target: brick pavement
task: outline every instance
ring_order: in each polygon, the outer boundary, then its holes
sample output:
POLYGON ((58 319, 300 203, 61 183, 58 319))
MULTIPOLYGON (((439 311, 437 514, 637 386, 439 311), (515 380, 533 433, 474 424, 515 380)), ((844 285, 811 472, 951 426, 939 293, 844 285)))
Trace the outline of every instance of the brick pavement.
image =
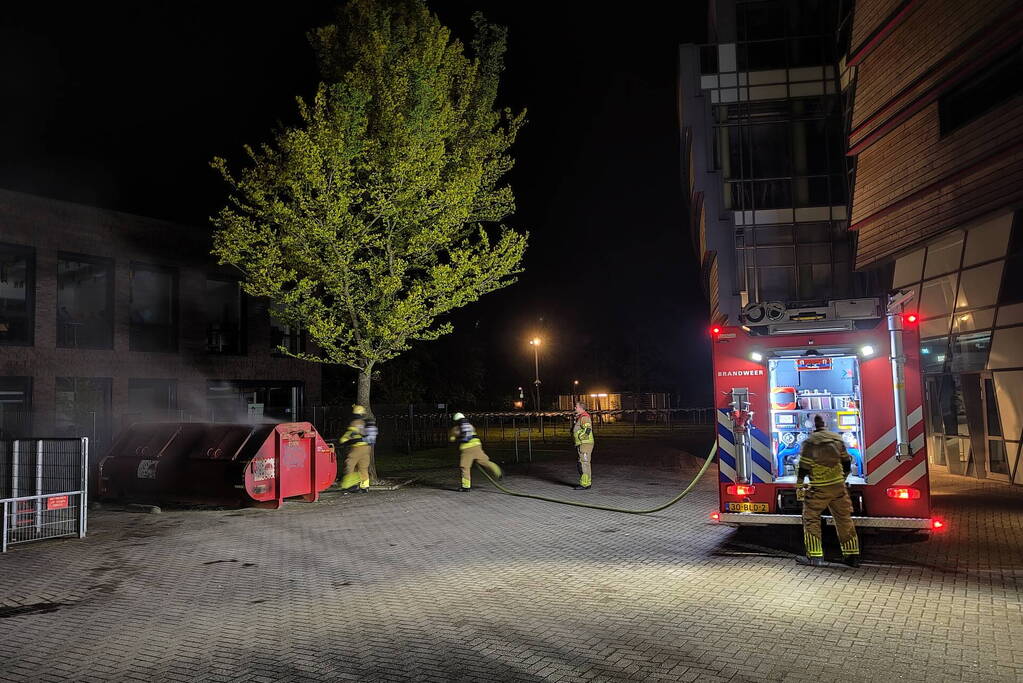
MULTIPOLYGON (((172 510, 156 516, 103 510, 93 515, 89 538, 21 546, 0 559, 0 666, 2 681, 404 681, 715 681, 1018 680, 1023 677, 1023 491, 934 473, 936 511, 949 523, 948 532, 927 542, 908 542, 902 537, 866 536, 864 568, 807 569, 791 562, 799 538, 792 528, 763 534, 710 525, 707 514, 715 507, 714 470, 689 499, 655 516, 634 517, 511 498, 481 485, 469 495, 454 493, 455 470, 422 473, 420 486, 362 496, 329 495, 318 504, 291 503, 281 512, 172 510)), ((606 443, 595 461, 595 489, 579 494, 563 486, 575 473, 569 458, 512 470, 509 486, 641 508, 670 497, 696 468, 671 448, 643 447, 649 458, 637 458, 631 445, 613 458, 606 443)))

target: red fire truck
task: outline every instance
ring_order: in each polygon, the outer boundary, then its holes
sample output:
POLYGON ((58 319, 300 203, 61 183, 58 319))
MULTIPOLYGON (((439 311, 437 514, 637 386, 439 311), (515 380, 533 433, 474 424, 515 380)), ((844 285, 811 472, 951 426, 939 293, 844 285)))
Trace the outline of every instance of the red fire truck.
POLYGON ((720 507, 711 517, 718 522, 736 525, 801 524, 801 503, 796 500, 796 469, 800 446, 813 428, 813 416, 822 415, 831 431, 840 433, 854 462, 849 481, 856 526, 928 531, 943 525, 931 516, 915 314, 891 305, 883 312, 877 299, 836 301, 817 309, 789 309, 781 305, 743 309, 742 326, 716 326, 711 329, 716 396, 720 399, 717 414, 720 507))

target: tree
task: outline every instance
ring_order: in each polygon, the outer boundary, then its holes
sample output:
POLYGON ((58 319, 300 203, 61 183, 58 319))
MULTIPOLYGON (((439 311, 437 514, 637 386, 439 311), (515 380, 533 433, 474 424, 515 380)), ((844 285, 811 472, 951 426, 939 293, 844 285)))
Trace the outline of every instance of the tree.
POLYGON ((524 121, 524 114, 494 108, 506 45, 506 29, 488 24, 477 14, 471 56, 420 0, 352 0, 340 11, 338 23, 316 30, 310 36, 324 79, 311 102, 298 99, 299 123, 279 130, 260 148, 245 147, 250 161, 239 173, 232 173, 222 157, 211 162, 230 186, 229 202, 215 217, 214 255, 242 271, 245 292, 277 302, 276 316, 283 322, 305 328, 319 352, 289 354, 306 360, 347 365, 359 371, 357 402, 369 406, 373 367, 401 355, 414 341, 433 340, 453 330, 443 316, 515 281, 528 237, 501 223, 514 211, 514 193, 503 179, 514 163, 508 151, 524 121))

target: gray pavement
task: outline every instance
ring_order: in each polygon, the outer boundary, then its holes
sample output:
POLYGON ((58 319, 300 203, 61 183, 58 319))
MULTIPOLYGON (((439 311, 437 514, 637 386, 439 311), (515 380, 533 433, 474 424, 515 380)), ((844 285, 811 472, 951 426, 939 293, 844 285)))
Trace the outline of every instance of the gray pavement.
MULTIPOLYGON (((419 485, 397 491, 345 496, 332 493, 319 503, 290 503, 282 510, 169 510, 153 515, 106 510, 93 513, 89 538, 20 546, 0 559, 0 681, 334 681, 338 680, 509 681, 841 681, 922 680, 1009 681, 1023 679, 1023 491, 934 472, 935 509, 949 527, 930 540, 883 534, 864 537, 864 568, 805 568, 791 561, 800 546, 797 529, 742 532, 708 522, 716 503, 713 468, 691 497, 659 514, 641 517, 560 506, 501 495, 482 480, 471 494, 455 493, 455 469, 420 473, 419 485)), ((667 499, 694 474, 696 462, 671 445, 597 444, 594 490, 575 493, 564 485, 575 476, 571 457, 513 469, 507 479, 513 488, 632 507, 645 507, 667 499)))

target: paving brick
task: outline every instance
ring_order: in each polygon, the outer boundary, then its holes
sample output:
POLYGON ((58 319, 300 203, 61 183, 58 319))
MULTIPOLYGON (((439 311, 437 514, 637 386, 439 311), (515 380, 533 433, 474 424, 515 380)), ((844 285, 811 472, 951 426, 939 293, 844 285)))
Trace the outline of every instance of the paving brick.
MULTIPOLYGON (((1023 678, 1023 626, 1020 583, 1023 578, 1023 490, 933 472, 934 511, 948 522, 945 532, 926 541, 893 534, 864 534, 864 568, 810 569, 792 563, 801 541, 798 529, 736 531, 707 523, 716 501, 713 470, 690 498, 654 516, 628 516, 507 497, 483 482, 469 495, 455 494, 453 472, 421 473, 417 487, 359 497, 327 495, 319 504, 289 503, 282 512, 167 510, 159 517, 104 511, 92 517, 90 537, 78 542, 26 545, 0 557, 0 605, 62 602, 60 610, 0 619, 5 659, 0 680, 224 681, 451 680, 494 681, 648 681, 1010 680, 1023 678), (828 654, 809 663, 806 651, 828 654)), ((572 460, 508 469, 510 487, 642 509, 668 497, 692 476, 695 461, 660 443, 642 444, 648 465, 634 444, 598 448, 594 490, 578 494, 558 482, 572 480, 572 460)))

